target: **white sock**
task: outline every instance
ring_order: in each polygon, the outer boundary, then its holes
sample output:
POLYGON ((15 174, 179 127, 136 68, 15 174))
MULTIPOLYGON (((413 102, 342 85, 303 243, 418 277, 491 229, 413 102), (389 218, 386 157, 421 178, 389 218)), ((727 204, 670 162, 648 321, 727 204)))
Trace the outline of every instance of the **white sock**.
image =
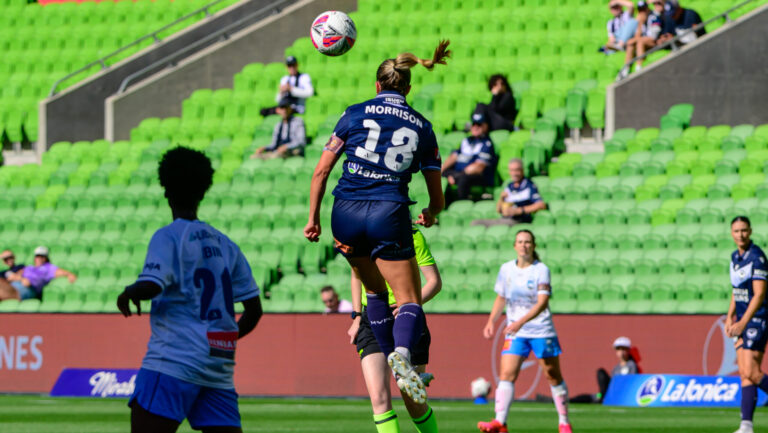
POLYGON ((740 424, 740 430, 753 431, 753 422, 751 421, 742 420, 740 424))
POLYGON ((568 390, 565 380, 558 385, 550 387, 552 395, 559 418, 559 424, 569 424, 568 411, 568 390))
POLYGON ((505 424, 510 406, 514 398, 514 383, 507 381, 500 381, 495 393, 495 406, 496 418, 500 423, 505 424))
POLYGON ((396 347, 394 351, 400 354, 406 359, 410 362, 411 356, 409 349, 405 347, 396 347))
POLYGON ((643 65, 639 64, 636 64, 635 67, 635 71, 638 72, 642 70, 643 69, 643 65))

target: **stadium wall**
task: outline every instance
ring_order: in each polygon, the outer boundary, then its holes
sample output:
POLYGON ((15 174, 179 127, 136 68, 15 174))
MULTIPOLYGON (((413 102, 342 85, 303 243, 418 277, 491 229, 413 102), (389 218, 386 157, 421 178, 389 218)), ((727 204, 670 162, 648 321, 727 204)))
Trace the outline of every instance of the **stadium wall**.
POLYGON ((284 60, 285 48, 302 36, 308 36, 310 25, 315 17, 325 10, 357 10, 357 0, 301 0, 285 8, 281 13, 262 20, 227 40, 218 43, 180 62, 178 66, 167 69, 129 88, 126 92, 108 97, 105 102, 105 138, 111 141, 129 139, 131 129, 136 127, 144 118, 180 116, 182 102, 195 90, 201 88, 214 88, 233 87, 233 76, 249 63, 258 62, 276 62, 284 60))
MULTIPOLYGON (((562 358, 563 372, 572 395, 597 392, 595 373, 599 366, 610 370, 617 361, 611 345, 616 336, 627 335, 639 349, 641 356, 640 364, 646 373, 730 375, 737 371, 735 353, 722 328, 723 317, 708 315, 556 315, 554 320, 564 352, 562 358)), ((313 396, 365 396, 366 392, 355 350, 345 333, 351 321, 347 315, 297 314, 266 314, 253 333, 239 343, 235 379, 238 392, 244 395, 313 396)), ((148 316, 125 318, 119 315, 33 314, 3 314, 0 332, 0 392, 49 392, 62 368, 139 368, 150 332, 148 316)), ((429 370, 437 377, 428 390, 432 397, 470 398, 470 381, 481 376, 491 379, 502 341, 500 333, 494 341, 484 340, 480 334, 488 316, 479 314, 433 314, 428 316, 432 338, 429 370)), ((549 387, 535 363, 526 363, 517 386, 517 398, 534 398, 536 394, 550 396, 549 387)))
MULTIPOLYGON (((275 0, 244 0, 221 11, 214 16, 204 19, 150 47, 55 95, 40 102, 39 107, 39 138, 38 145, 43 151, 54 143, 60 141, 96 140, 105 138, 104 123, 104 100, 117 91, 124 78, 232 23, 275 2, 275 0)), ((189 95, 195 88, 183 88, 189 95)), ((296 0, 284 0, 288 4, 296 0)))
POLYGON ((668 56, 621 82, 609 86, 607 93, 607 103, 606 136, 610 137, 614 130, 622 128, 641 128, 658 125, 660 113, 665 113, 672 105, 680 103, 692 103, 695 108, 691 125, 712 126, 722 124, 732 125, 768 123, 768 87, 765 82, 768 64, 768 4, 751 12, 730 25, 726 25, 683 49, 678 54, 668 56))

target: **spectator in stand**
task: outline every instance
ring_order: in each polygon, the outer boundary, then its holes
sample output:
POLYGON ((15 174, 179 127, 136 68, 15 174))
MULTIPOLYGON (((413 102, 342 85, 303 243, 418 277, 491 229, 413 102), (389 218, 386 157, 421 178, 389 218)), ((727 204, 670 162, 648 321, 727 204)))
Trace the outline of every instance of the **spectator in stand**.
POLYGON ((474 113, 472 117, 469 137, 465 138, 457 149, 453 151, 443 164, 441 169, 443 177, 447 178, 449 184, 445 193, 447 205, 453 201, 470 199, 471 187, 477 185, 491 187, 495 185, 495 174, 497 159, 493 143, 488 135, 489 125, 487 118, 482 113, 474 113))
POLYGON ((510 182, 502 192, 496 206, 497 210, 501 217, 500 219, 478 220, 473 221, 471 225, 483 225, 489 227, 495 225, 514 225, 520 223, 532 223, 532 214, 547 208, 547 204, 542 199, 535 184, 529 179, 525 177, 523 163, 521 159, 515 158, 509 161, 508 168, 510 176, 510 182))
MULTIPOLYGON (((664 5, 667 12, 663 18, 662 31, 657 43, 662 44, 679 35, 683 35, 678 42, 679 46, 694 42, 697 38, 706 35, 706 29, 702 27, 695 31, 687 31, 696 25, 701 24, 702 20, 699 14, 693 10, 680 7, 676 2, 668 2, 664 5)), ((656 2, 664 2, 664 0, 654 0, 654 7, 656 2)))
POLYGON ((73 284, 76 280, 76 276, 72 272, 58 267, 50 262, 48 247, 38 246, 34 251, 34 265, 24 267, 22 271, 15 273, 9 273, 7 279, 11 284, 17 293, 18 299, 23 300, 34 298, 41 298, 43 289, 51 281, 55 278, 65 277, 73 284))
MULTIPOLYGON (((299 115, 305 112, 306 99, 314 95, 315 92, 312 83, 311 78, 308 74, 299 72, 297 59, 293 56, 288 56, 285 61, 286 67, 288 71, 288 75, 282 77, 280 83, 279 89, 275 99, 278 103, 286 97, 293 97, 297 99, 295 110, 299 115)), ((267 116, 276 113, 277 106, 261 109, 261 116, 267 116)))
POLYGON ((15 255, 10 249, 6 249, 0 253, 0 258, 8 269, 0 270, 0 277, 5 278, 10 273, 17 273, 22 270, 26 266, 23 264, 16 264, 15 259, 15 255))
POLYGON ((507 78, 501 74, 495 74, 490 77, 488 84, 488 88, 492 95, 492 98, 489 104, 477 103, 474 113, 484 115, 488 121, 490 131, 501 130, 514 130, 514 122, 518 112, 512 88, 509 84, 507 78))
POLYGON ((344 299, 340 299, 338 294, 332 286, 326 286, 321 289, 321 296, 322 300, 325 305, 325 313, 351 313, 354 311, 352 303, 349 301, 344 299))
POLYGON ((305 125, 302 118, 294 115, 294 111, 296 106, 297 99, 289 96, 283 98, 279 103, 277 109, 277 113, 281 116, 282 120, 276 124, 273 133, 271 145, 257 149, 251 158, 270 159, 280 157, 303 156, 306 143, 305 125))
POLYGON ((634 36, 638 25, 637 20, 633 18, 634 12, 634 3, 629 0, 610 0, 609 7, 613 18, 608 21, 607 25, 608 41, 600 50, 606 54, 613 54, 615 51, 623 51, 628 40, 634 36))
MULTIPOLYGON (((620 71, 620 78, 624 78, 629 75, 630 69, 630 62, 636 55, 641 56, 645 53, 646 49, 653 48, 661 33, 662 27, 662 16, 664 12, 664 4, 662 0, 657 0, 652 2, 654 10, 650 10, 646 1, 640 0, 637 4, 638 13, 637 20, 639 24, 635 36, 627 42, 626 47, 625 67, 620 71)), ((642 58, 635 63, 635 72, 642 70, 643 58, 642 58)))

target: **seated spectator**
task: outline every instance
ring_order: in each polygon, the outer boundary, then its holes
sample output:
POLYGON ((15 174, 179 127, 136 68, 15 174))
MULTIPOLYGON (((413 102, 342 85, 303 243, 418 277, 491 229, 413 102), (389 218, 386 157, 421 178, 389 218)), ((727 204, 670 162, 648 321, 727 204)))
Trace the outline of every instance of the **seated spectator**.
POLYGON ((26 266, 23 264, 16 264, 14 254, 11 250, 7 249, 0 253, 0 260, 2 260, 5 266, 9 268, 0 271, 0 277, 5 278, 8 273, 16 273, 22 270, 26 266))
POLYGON ((55 278, 65 277, 73 284, 76 280, 76 276, 71 272, 60 268, 50 262, 48 247, 40 246, 34 250, 34 265, 25 267, 20 272, 7 274, 7 280, 16 291, 19 300, 35 298, 41 299, 43 288, 55 278))
MULTIPOLYGON (((288 56, 285 61, 288 75, 282 77, 280 83, 279 89, 275 101, 278 103, 286 97, 291 97, 296 98, 295 111, 302 115, 305 111, 306 99, 314 95, 315 92, 312 83, 311 78, 308 74, 299 72, 297 59, 293 56, 288 56)), ((267 116, 276 113, 277 107, 270 107, 260 110, 262 116, 267 116)))
POLYGON ((302 118, 294 115, 294 111, 296 99, 292 97, 285 97, 280 102, 277 109, 277 113, 281 116, 282 120, 276 124, 273 133, 271 145, 257 149, 251 158, 270 159, 280 157, 300 156, 304 154, 304 148, 306 145, 306 135, 304 122, 302 118))
MULTIPOLYGON (((663 20, 661 35, 658 40, 658 44, 662 44, 679 35, 683 35, 678 41, 679 46, 694 42, 697 38, 705 35, 706 31, 703 26, 695 31, 687 31, 696 25, 701 24, 702 20, 699 14, 694 10, 681 7, 676 3, 665 2, 670 4, 666 14, 664 15, 663 20)), ((665 0, 654 0, 654 2, 662 2, 665 0)))
POLYGON ((472 123, 469 136, 462 141, 458 149, 454 150, 442 165, 442 175, 447 178, 449 185, 446 191, 446 204, 456 200, 465 200, 470 198, 471 187, 475 185, 493 187, 495 182, 495 174, 497 159, 493 143, 488 136, 489 126, 487 119, 483 114, 475 113, 472 117, 472 123), (455 194, 452 187, 456 188, 455 194))
POLYGON ((628 337, 618 337, 613 344, 614 349, 619 362, 613 369, 610 376, 604 368, 598 369, 597 376, 599 391, 599 399, 602 400, 609 386, 612 377, 623 375, 637 374, 641 372, 638 364, 639 360, 639 353, 636 348, 632 348, 631 341, 628 337))
MULTIPOLYGON (((624 78, 629 75, 630 69, 630 63, 635 56, 641 56, 646 53, 646 49, 653 48, 661 33, 662 27, 662 16, 664 12, 664 3, 660 0, 653 1, 654 10, 650 10, 646 1, 640 0, 637 4, 638 13, 637 20, 639 24, 635 36, 627 42, 626 47, 625 67, 620 71, 620 78, 624 78)), ((644 58, 639 58, 635 64, 635 72, 642 70, 644 58)))
POLYGON ((535 184, 524 176, 524 169, 522 160, 516 158, 510 160, 508 166, 510 177, 510 182, 502 192, 496 206, 497 210, 501 217, 500 219, 486 220, 474 220, 471 225, 481 225, 488 226, 505 224, 506 225, 514 225, 520 223, 528 223, 532 222, 532 214, 547 208, 547 204, 542 199, 535 184))
POLYGON ((609 4, 610 11, 614 17, 608 21, 607 26, 608 40, 604 46, 599 49, 606 54, 611 54, 616 51, 621 51, 625 49, 625 45, 629 39, 633 37, 637 28, 637 20, 633 19, 634 11, 634 3, 629 0, 611 0, 609 4))
POLYGON ((351 313, 353 310, 353 306, 351 302, 344 299, 340 299, 338 294, 332 286, 326 286, 321 289, 321 296, 322 300, 325 305, 325 313, 351 313))
POLYGON ((490 131, 501 130, 514 130, 514 122, 518 112, 515 98, 512 89, 504 75, 496 74, 490 77, 488 84, 488 88, 492 95, 492 98, 489 104, 477 103, 474 113, 478 113, 483 115, 488 119, 490 131))

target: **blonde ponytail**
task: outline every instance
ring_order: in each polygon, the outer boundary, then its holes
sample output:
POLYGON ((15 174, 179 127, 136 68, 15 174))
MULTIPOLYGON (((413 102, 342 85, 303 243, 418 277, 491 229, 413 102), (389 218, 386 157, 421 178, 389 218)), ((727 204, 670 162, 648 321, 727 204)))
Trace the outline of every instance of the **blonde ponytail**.
POLYGON ((382 90, 393 90, 402 94, 406 93, 410 83, 411 76, 410 69, 416 65, 420 64, 429 70, 432 70, 436 64, 446 64, 446 59, 451 56, 451 51, 447 49, 450 42, 449 40, 441 40, 435 50, 432 59, 422 59, 411 53, 402 53, 398 55, 396 59, 387 59, 380 65, 377 71, 377 80, 380 84, 382 90))

